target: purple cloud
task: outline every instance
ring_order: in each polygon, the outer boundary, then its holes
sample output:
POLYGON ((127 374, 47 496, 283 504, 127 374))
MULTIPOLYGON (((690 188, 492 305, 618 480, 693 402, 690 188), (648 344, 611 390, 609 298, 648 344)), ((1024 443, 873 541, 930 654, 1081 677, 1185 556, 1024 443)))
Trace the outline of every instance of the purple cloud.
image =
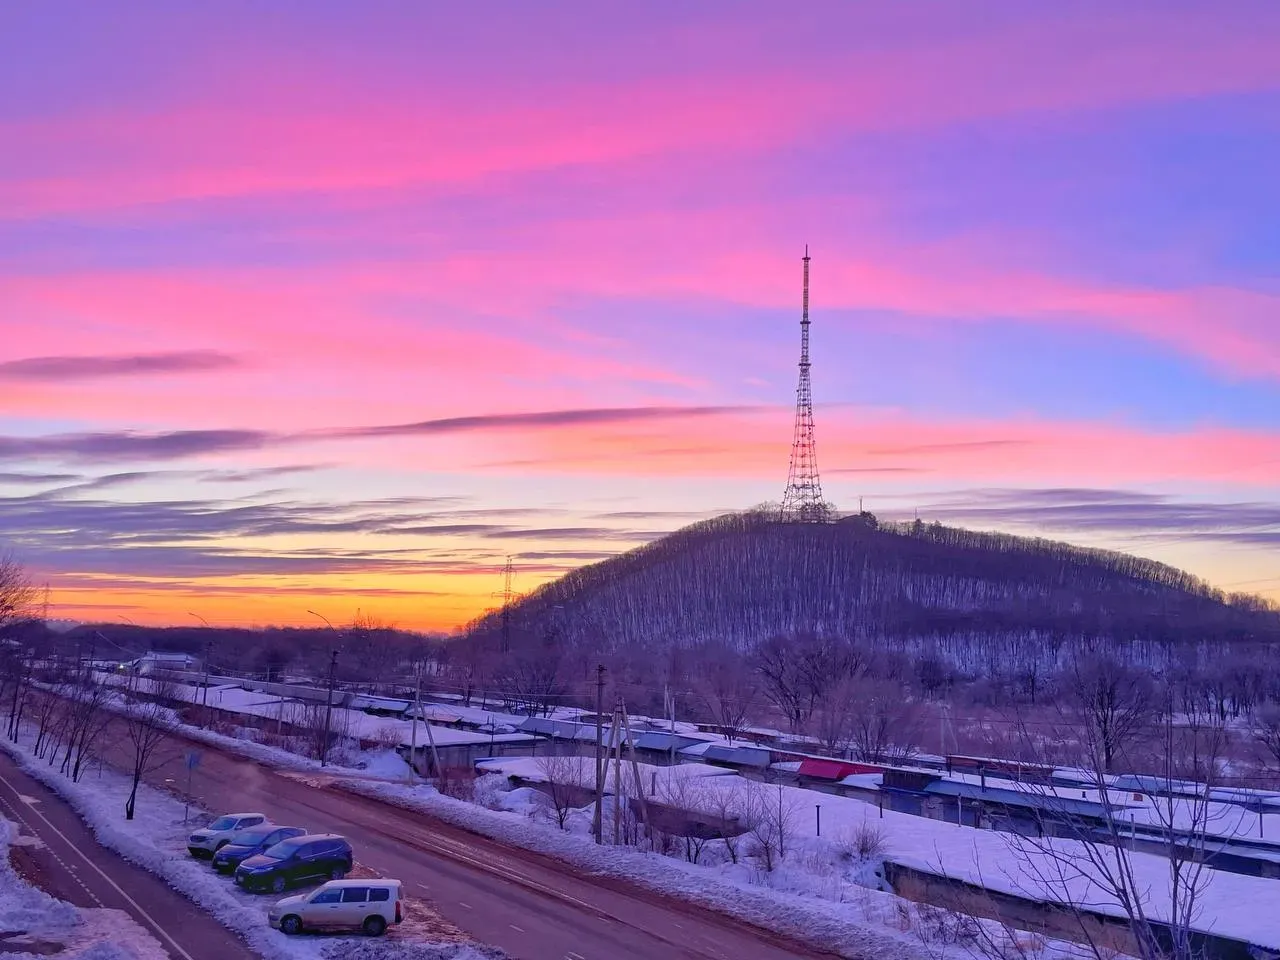
POLYGON ((49 381, 55 382, 71 380, 223 370, 240 366, 241 362, 233 356, 215 351, 185 351, 115 356, 58 356, 36 357, 0 362, 0 380, 49 381))

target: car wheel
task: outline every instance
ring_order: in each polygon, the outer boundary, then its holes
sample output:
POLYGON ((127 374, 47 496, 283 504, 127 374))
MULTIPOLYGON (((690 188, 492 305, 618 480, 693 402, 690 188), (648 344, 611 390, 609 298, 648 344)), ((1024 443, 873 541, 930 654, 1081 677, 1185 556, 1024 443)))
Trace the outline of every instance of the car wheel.
POLYGON ((345 877, 347 870, 340 866, 332 869, 329 875, 330 879, 336 881, 341 880, 345 877))
POLYGON ((287 935, 296 935, 302 933, 302 923, 300 917, 293 915, 289 915, 282 918, 280 925, 281 931, 287 935))
POLYGON ((385 920, 380 916, 375 915, 367 918, 363 924, 363 932, 369 936, 376 937, 381 936, 385 933, 387 925, 385 920))
POLYGON ((275 877, 271 883, 271 890, 276 894, 284 892, 286 885, 285 879, 282 877, 275 877))
POLYGON ((214 850, 214 854, 228 844, 230 842, 227 840, 222 840, 216 844, 214 850))

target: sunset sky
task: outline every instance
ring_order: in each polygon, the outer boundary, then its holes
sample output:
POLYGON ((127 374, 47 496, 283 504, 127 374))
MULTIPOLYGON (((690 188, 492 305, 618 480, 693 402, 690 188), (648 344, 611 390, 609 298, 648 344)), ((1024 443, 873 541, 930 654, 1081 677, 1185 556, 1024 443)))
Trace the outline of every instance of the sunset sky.
POLYGON ((642 3, 227 3, 10 3, 0 17, 0 538, 50 589, 54 617, 151 623, 316 623, 308 607, 340 622, 361 609, 408 627, 449 629, 493 605, 508 553, 521 590, 706 516, 780 498, 786 478, 797 362, 801 252, 812 249, 813 387, 823 488, 838 507, 996 529, 1130 551, 1176 564, 1226 588, 1280 595, 1280 11, 1278 3, 642 3))

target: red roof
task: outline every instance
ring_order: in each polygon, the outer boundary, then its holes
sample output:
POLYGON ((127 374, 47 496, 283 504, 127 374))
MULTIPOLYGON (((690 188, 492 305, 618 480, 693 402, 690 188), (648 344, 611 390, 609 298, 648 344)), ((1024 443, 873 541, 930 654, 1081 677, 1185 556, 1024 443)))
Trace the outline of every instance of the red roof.
POLYGON ((802 761, 798 770, 799 776, 835 781, 854 774, 875 773, 883 772, 881 767, 845 761, 826 759, 807 758, 802 761))

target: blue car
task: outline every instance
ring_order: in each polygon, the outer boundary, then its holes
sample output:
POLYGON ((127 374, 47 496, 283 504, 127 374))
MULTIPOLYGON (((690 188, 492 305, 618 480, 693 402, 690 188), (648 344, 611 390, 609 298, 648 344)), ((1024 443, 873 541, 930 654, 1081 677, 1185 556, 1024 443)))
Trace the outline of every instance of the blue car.
POLYGON ((263 826, 242 831, 236 835, 231 842, 222 846, 212 858, 213 869, 220 873, 231 873, 245 860, 260 853, 285 840, 304 835, 306 830, 296 827, 263 826))
POLYGON ((304 835, 282 841, 262 852, 246 859, 235 869, 235 884, 248 891, 268 891, 280 893, 290 886, 316 880, 341 880, 353 867, 353 850, 346 839, 336 835, 304 835))

